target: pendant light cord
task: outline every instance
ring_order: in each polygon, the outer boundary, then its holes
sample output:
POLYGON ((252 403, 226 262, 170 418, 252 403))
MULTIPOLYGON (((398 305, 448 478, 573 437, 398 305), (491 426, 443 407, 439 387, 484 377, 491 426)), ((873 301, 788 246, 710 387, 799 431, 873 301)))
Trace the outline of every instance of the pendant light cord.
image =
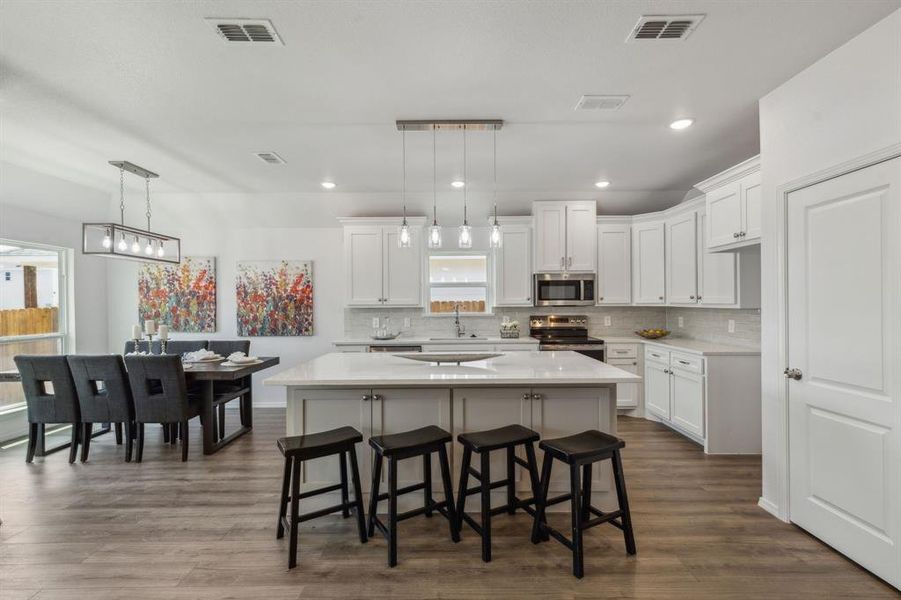
POLYGON ((463 128, 463 169, 464 191, 463 224, 464 226, 468 225, 467 218, 467 190, 469 183, 467 177, 467 145, 466 126, 464 123, 463 128))
POLYGON ((150 177, 145 177, 146 203, 146 207, 147 229, 149 232, 151 229, 151 210, 150 187, 150 177))
POLYGON ((124 168, 120 167, 120 222, 124 227, 124 212, 125 208, 124 197, 124 168))
POLYGON ((437 160, 436 137, 437 128, 433 126, 432 130, 433 132, 433 226, 437 226, 437 160))
POLYGON ((402 223, 405 227, 407 225, 406 216, 406 140, 406 126, 402 131, 402 146, 403 178, 402 198, 403 204, 403 219, 402 223))
POLYGON ((493 130, 493 176, 494 180, 493 184, 494 188, 493 192, 494 196, 494 226, 498 226, 497 213, 497 164, 496 160, 497 156, 496 147, 496 134, 497 130, 495 126, 493 130))

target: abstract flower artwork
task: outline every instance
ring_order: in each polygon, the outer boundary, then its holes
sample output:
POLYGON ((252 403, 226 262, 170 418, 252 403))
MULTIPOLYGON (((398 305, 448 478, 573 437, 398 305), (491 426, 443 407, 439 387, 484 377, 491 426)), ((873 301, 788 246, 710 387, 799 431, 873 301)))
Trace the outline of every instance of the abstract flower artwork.
POLYGON ((147 319, 153 319, 159 324, 166 324, 172 332, 200 332, 207 333, 216 331, 216 304, 217 294, 215 257, 183 257, 181 263, 176 265, 142 264, 138 277, 139 323, 143 323, 147 319))
POLYGON ((236 282, 237 330, 239 336, 313 336, 313 286, 311 261, 284 261, 250 261, 237 263, 236 282))

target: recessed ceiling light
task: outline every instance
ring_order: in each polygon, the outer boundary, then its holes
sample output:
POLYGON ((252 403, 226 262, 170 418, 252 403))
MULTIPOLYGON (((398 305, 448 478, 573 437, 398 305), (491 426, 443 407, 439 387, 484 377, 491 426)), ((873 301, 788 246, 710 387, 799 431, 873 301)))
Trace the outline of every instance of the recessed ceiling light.
POLYGON ((323 181, 321 184, 322 187, 326 189, 333 189, 337 186, 334 182, 328 181, 323 181))
POLYGON ((611 182, 604 180, 600 180, 595 183, 595 186, 599 188, 605 188, 609 186, 611 182))
POLYGON ((674 121, 670 124, 670 128, 676 130, 681 130, 685 129, 689 127, 693 124, 694 120, 689 118, 685 118, 683 119, 679 119, 674 121))
POLYGON ((451 182, 451 186, 455 188, 461 188, 465 186, 465 182, 460 180, 456 180, 451 182))

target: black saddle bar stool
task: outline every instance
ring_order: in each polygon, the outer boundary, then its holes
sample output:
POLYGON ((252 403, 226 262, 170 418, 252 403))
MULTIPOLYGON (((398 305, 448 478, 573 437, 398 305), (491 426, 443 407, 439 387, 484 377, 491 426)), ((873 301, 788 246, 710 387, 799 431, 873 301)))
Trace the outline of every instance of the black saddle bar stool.
POLYGON ((609 523, 623 531, 627 553, 634 556, 636 548, 622 467, 620 451, 625 445, 623 441, 615 437, 596 430, 589 431, 562 438, 541 441, 539 447, 545 452, 542 467, 539 496, 533 522, 532 543, 538 543, 553 537, 573 552, 573 576, 580 578, 584 576, 583 556, 583 531, 604 523, 609 523), (612 463, 619 508, 606 514, 591 505, 591 489, 592 463, 610 459, 612 463), (571 540, 547 524, 545 518, 546 507, 571 499, 571 540), (553 459, 559 460, 569 465, 571 493, 548 499, 548 495, 553 459))
POLYGON ((462 529, 462 523, 466 522, 482 539, 482 561, 491 562, 491 517, 504 513, 515 514, 516 508, 521 508, 534 517, 535 512, 532 507, 539 492, 539 478, 534 444, 541 436, 535 431, 519 425, 511 425, 491 430, 459 434, 457 438, 463 447, 463 453, 457 499, 458 528, 462 529), (506 479, 491 482, 490 471, 490 453, 495 450, 506 450, 506 479), (515 492, 515 464, 525 468, 530 478, 532 497, 519 500, 515 492), (465 513, 466 497, 477 493, 481 495, 481 518, 479 523, 465 513), (507 503, 502 506, 491 508, 491 490, 506 486, 507 503), (476 471, 470 465, 473 452, 480 455, 480 470, 476 471), (515 454, 516 446, 524 446, 527 459, 523 460, 515 454), (477 486, 469 488, 468 481, 471 476, 479 482, 477 486))
POLYGON ((363 438, 361 433, 352 427, 342 427, 337 429, 311 434, 281 438, 277 440, 277 446, 285 458, 284 472, 277 530, 277 540, 284 536, 285 530, 289 530, 289 569, 295 567, 297 563, 298 528, 300 523, 340 511, 346 519, 352 510, 355 514, 361 544, 367 541, 360 480, 355 447, 363 438), (304 461, 331 455, 340 455, 340 483, 300 493, 300 465, 304 461), (299 514, 299 501, 313 496, 341 490, 341 503, 306 514, 299 514), (349 456, 351 472, 355 500, 349 501, 346 461, 349 456), (289 502, 291 506, 290 518, 286 514, 289 502))
POLYGON ((460 538, 455 512, 449 464, 446 444, 454 439, 450 433, 436 426, 428 426, 422 428, 401 433, 373 437, 368 441, 375 451, 370 501, 368 529, 369 537, 373 536, 376 528, 384 535, 388 542, 388 565, 393 568, 397 563, 397 522, 421 515, 432 516, 432 511, 437 511, 448 519, 452 541, 458 542, 460 538), (398 489, 397 482, 398 461, 421 456, 423 460, 423 482, 398 489), (437 502, 432 498, 431 475, 431 454, 438 452, 445 497, 445 501, 437 502), (424 506, 399 514, 397 510, 398 496, 424 489, 424 506), (379 490, 383 457, 388 459, 388 493, 379 494, 379 490), (389 500, 388 525, 384 524, 377 516, 378 501, 389 500))

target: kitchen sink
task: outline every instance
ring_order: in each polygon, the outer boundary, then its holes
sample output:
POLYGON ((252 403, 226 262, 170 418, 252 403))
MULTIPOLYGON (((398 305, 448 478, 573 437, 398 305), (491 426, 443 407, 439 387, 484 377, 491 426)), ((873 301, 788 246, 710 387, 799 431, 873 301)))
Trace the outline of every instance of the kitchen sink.
POLYGON ((428 339, 431 341, 458 341, 462 342, 469 341, 485 341, 489 338, 485 337, 473 337, 465 336, 463 337, 432 337, 428 339))

